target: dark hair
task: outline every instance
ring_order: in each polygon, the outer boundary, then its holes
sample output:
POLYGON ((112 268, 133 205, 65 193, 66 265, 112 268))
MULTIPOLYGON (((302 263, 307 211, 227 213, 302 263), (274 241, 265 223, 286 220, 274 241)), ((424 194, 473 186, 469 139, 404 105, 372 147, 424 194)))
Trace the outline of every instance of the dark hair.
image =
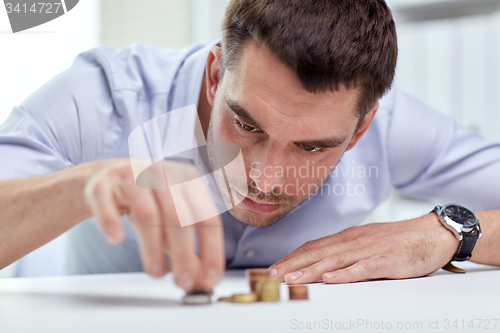
POLYGON ((361 87, 361 95, 358 104, 358 113, 361 120, 377 100, 385 94, 393 82, 398 52, 396 31, 391 12, 384 0, 231 0, 226 12, 222 27, 222 53, 220 78, 222 78, 225 68, 230 68, 237 63, 246 44, 252 40, 263 45, 283 63, 292 69, 306 90, 314 93, 337 90, 342 84, 347 88, 361 87))

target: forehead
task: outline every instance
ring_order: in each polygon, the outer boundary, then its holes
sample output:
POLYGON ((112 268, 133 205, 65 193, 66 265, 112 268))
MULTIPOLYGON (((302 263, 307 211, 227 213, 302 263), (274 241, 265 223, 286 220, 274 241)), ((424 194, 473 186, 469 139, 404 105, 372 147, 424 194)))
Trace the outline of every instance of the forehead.
POLYGON ((359 89, 347 89, 342 87, 337 91, 329 91, 318 93, 313 93, 306 91, 292 70, 282 63, 265 48, 254 42, 250 42, 245 48, 239 61, 235 67, 226 72, 223 84, 226 97, 238 102, 242 106, 258 120, 267 121, 281 122, 289 127, 299 122, 304 129, 313 125, 314 130, 322 132, 348 132, 347 125, 352 123, 353 131, 358 119, 356 115, 359 89))

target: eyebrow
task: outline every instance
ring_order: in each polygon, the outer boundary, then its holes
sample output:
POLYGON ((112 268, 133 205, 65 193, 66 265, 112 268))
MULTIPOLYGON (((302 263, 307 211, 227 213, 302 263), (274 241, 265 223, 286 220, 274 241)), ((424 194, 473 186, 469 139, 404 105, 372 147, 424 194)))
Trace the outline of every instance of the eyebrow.
MULTIPOLYGON (((295 142, 296 144, 301 145, 314 147, 321 148, 334 148, 339 146, 343 144, 347 138, 347 135, 342 137, 333 137, 322 139, 315 140, 299 141, 295 142)), ((229 109, 235 114, 242 120, 249 125, 260 129, 264 129, 257 121, 253 119, 247 111, 240 105, 236 102, 226 98, 226 103, 229 109)))
POLYGON ((241 106, 236 102, 226 99, 226 103, 229 108, 235 114, 245 122, 249 125, 261 129, 263 129, 263 127, 259 125, 259 123, 251 117, 247 111, 241 106))
POLYGON ((347 138, 345 137, 338 138, 334 137, 323 139, 317 140, 305 141, 295 142, 300 145, 313 147, 318 148, 334 148, 339 146, 343 144, 347 138))

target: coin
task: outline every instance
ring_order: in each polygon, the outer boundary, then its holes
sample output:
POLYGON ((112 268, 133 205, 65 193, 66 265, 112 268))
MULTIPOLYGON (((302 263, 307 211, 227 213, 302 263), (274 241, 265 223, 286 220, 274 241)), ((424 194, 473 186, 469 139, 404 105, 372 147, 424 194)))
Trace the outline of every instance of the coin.
POLYGON ((281 281, 274 279, 262 279, 256 282, 256 292, 258 296, 259 301, 270 302, 275 302, 280 300, 279 288, 281 281))
POLYGON ((293 285, 289 286, 289 299, 292 300, 304 300, 308 299, 308 287, 304 285, 293 285))
POLYGON ((251 292, 252 293, 242 294, 235 294, 231 296, 231 302, 238 303, 247 303, 256 302, 257 300, 257 296, 255 293, 251 292))
POLYGON ((182 303, 183 301, 183 304, 191 305, 206 304, 210 304, 211 302, 211 297, 213 293, 213 291, 211 290, 207 290, 198 288, 194 288, 190 290, 189 290, 183 298, 182 303))
POLYGON ((219 297, 217 301, 220 302, 231 302, 232 298, 233 297, 219 297))
POLYGON ((443 265, 442 269, 452 272, 457 273, 466 273, 466 270, 459 268, 455 266, 450 262, 448 262, 444 267, 443 265))
POLYGON ((254 268, 252 269, 248 269, 245 271, 247 279, 248 279, 251 292, 255 292, 256 290, 256 282, 262 279, 268 279, 270 278, 268 269, 258 268, 254 268))

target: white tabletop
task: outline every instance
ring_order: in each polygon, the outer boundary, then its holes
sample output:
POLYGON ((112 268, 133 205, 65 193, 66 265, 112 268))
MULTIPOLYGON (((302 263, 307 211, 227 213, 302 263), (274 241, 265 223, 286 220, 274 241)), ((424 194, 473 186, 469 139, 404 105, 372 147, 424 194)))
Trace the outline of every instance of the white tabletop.
MULTIPOLYGON (((37 278, 0 279, 0 333, 57 332, 71 333, 124 332, 293 332, 297 331, 364 332, 494 332, 500 330, 500 268, 465 263, 459 266, 469 269, 466 274, 457 274, 440 270, 427 277, 403 280, 382 280, 340 285, 327 285, 319 283, 309 285, 309 301, 289 301, 287 285, 281 284, 281 301, 274 303, 237 304, 217 302, 211 305, 189 306, 180 304, 184 292, 173 285, 171 274, 161 279, 153 279, 142 273, 115 274, 37 278)), ((249 291, 243 271, 228 271, 222 282, 216 287, 214 298, 249 291)))

